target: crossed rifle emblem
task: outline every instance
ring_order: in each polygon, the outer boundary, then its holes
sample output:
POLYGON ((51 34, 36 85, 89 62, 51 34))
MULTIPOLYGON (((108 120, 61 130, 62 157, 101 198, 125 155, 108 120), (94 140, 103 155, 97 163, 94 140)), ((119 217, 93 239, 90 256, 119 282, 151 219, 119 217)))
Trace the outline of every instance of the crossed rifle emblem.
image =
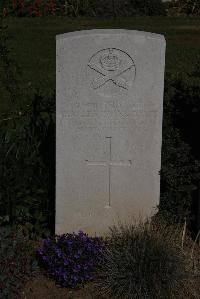
POLYGON ((108 82, 109 81, 111 81, 118 86, 125 89, 128 89, 129 87, 127 80, 120 76, 122 75, 133 67, 134 67, 134 64, 132 64, 128 66, 119 68, 116 70, 112 71, 103 69, 103 68, 95 64, 91 63, 89 63, 88 66, 93 70, 102 75, 102 77, 101 78, 97 78, 92 81, 92 86, 95 90, 96 89, 102 86, 108 82))

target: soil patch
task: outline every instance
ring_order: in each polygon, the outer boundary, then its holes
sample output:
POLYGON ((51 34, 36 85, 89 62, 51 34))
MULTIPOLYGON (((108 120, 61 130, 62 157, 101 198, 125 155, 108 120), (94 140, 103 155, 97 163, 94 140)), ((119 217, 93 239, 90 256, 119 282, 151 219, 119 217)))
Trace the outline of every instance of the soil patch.
POLYGON ((73 289, 63 288, 56 285, 55 282, 44 275, 40 272, 38 272, 33 278, 26 283, 24 287, 21 291, 20 294, 19 299, 54 299, 52 298, 61 299, 98 299, 108 299, 108 297, 103 297, 98 295, 93 282, 86 284, 84 288, 78 289, 73 289))

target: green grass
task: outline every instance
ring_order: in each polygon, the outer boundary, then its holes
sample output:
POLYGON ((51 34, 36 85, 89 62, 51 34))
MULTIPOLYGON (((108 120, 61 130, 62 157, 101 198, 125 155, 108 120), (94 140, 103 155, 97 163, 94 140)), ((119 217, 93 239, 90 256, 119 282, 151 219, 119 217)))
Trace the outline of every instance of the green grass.
MULTIPOLYGON (((79 30, 83 30, 97 28, 119 28, 140 30, 164 34, 167 42, 166 61, 166 71, 175 73, 189 71, 193 68, 200 50, 200 18, 196 17, 180 17, 176 18, 166 17, 141 17, 127 18, 107 19, 85 18, 71 19, 63 17, 29 18, 15 18, 11 17, 4 20, 8 28, 8 32, 11 37, 9 41, 9 46, 13 58, 22 69, 23 83, 25 87, 30 84, 34 87, 40 88, 46 92, 55 88, 55 36, 62 33, 79 30)), ((0 111, 4 110, 6 106, 5 100, 0 100, 0 111)))

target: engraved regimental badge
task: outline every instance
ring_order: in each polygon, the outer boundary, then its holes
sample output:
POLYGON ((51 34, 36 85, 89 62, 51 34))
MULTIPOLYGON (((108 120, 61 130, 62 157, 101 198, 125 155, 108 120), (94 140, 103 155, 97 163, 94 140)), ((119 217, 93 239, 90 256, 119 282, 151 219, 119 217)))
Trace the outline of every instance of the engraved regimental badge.
POLYGON ((93 71, 93 78, 91 81, 91 85, 93 89, 99 89, 103 87, 108 87, 110 84, 110 88, 114 85, 121 89, 128 90, 135 78, 136 70, 135 64, 133 60, 129 54, 121 50, 114 48, 108 48, 99 51, 92 56, 87 66, 93 71))

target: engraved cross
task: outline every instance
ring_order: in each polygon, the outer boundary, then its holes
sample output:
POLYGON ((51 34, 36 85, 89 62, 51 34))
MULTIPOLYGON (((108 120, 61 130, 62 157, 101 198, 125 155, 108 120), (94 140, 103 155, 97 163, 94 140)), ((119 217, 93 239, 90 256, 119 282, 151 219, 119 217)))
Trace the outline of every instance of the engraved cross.
POLYGON ((105 138, 108 140, 109 140, 109 159, 106 161, 96 161, 84 160, 86 161, 88 166, 106 166, 108 170, 108 207, 112 206, 111 205, 111 167, 114 166, 130 166, 132 165, 132 161, 130 160, 125 161, 121 160, 117 161, 112 160, 112 137, 110 136, 105 138))

